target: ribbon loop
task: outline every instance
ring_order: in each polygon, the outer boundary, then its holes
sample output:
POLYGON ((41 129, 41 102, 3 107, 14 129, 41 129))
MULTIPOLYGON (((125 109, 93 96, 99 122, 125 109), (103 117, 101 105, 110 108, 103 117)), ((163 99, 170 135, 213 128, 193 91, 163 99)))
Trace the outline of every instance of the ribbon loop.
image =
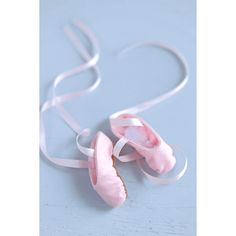
POLYGON ((94 157, 95 150, 94 149, 85 147, 80 144, 79 143, 79 139, 82 137, 86 137, 90 135, 90 130, 88 129, 84 129, 81 133, 77 135, 76 140, 76 142, 77 146, 80 151, 81 152, 85 155, 89 157, 94 157))
POLYGON ((172 54, 179 61, 182 66, 184 74, 183 78, 177 86, 169 91, 163 94, 141 103, 129 108, 116 112, 110 116, 110 118, 114 118, 119 116, 119 115, 127 113, 130 114, 136 114, 144 111, 154 106, 155 105, 160 103, 168 99, 173 96, 181 90, 182 90, 185 85, 187 84, 188 78, 188 73, 189 75, 187 63, 185 59, 179 51, 169 46, 157 41, 150 41, 148 42, 143 42, 134 44, 125 48, 118 53, 118 57, 136 48, 143 47, 155 47, 163 49, 172 54))
POLYGON ((170 184, 171 184, 179 180, 185 173, 187 169, 188 163, 186 155, 184 152, 175 146, 171 145, 175 152, 178 150, 182 152, 182 156, 184 157, 184 164, 182 168, 178 173, 179 174, 173 175, 175 176, 161 177, 160 175, 158 176, 154 176, 146 172, 143 167, 141 160, 137 160, 137 163, 140 169, 147 178, 151 181, 157 184, 163 185, 170 184))

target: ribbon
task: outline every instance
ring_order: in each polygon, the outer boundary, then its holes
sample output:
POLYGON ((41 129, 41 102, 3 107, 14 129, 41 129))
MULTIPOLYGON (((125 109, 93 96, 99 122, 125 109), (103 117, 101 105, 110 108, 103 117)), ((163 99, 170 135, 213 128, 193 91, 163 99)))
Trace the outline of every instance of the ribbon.
POLYGON ((88 168, 88 161, 82 160, 63 159, 59 158, 50 156, 47 150, 46 135, 44 121, 43 116, 46 111, 53 107, 55 107, 62 119, 66 122, 68 126, 78 134, 83 136, 84 132, 78 123, 68 111, 63 107, 63 103, 69 101, 73 99, 87 94, 95 90, 99 85, 101 80, 100 75, 100 71, 96 65, 98 61, 99 57, 99 49, 97 41, 95 37, 89 28, 85 24, 78 20, 73 22, 75 26, 79 28, 83 32, 90 42, 94 51, 94 55, 90 56, 86 48, 82 45, 80 41, 70 27, 65 27, 65 32, 68 37, 82 57, 86 62, 79 66, 58 75, 54 80, 52 88, 53 92, 53 98, 45 102, 42 106, 40 110, 40 148, 44 155, 47 159, 55 164, 66 167, 79 168, 88 168), (96 75, 95 79, 92 84, 82 91, 70 93, 58 96, 56 92, 56 89, 60 83, 64 80, 80 73, 88 69, 92 69, 96 75))
POLYGON ((118 57, 136 48, 143 47, 155 47, 163 49, 169 52, 177 58, 182 66, 184 74, 183 78, 178 85, 169 91, 161 95, 155 97, 142 103, 138 104, 134 106, 117 112, 111 115, 110 117, 111 121, 112 119, 117 117, 122 114, 126 113, 131 114, 136 114, 144 111, 170 98, 179 92, 187 84, 188 80, 188 68, 187 63, 185 59, 179 51, 169 46, 157 41, 152 41, 148 42, 140 42, 127 47, 122 50, 118 53, 118 57))
MULTIPOLYGON (((100 71, 97 65, 99 58, 99 47, 96 38, 90 29, 83 23, 79 20, 77 20, 72 23, 81 30, 88 39, 92 46, 94 55, 92 57, 69 26, 64 28, 65 33, 76 49, 85 61, 83 64, 60 74, 55 78, 52 87, 53 95, 52 99, 47 100, 42 106, 40 110, 40 148, 46 158, 55 164, 66 167, 79 168, 88 168, 88 161, 82 160, 64 159, 50 156, 47 150, 46 134, 43 116, 46 111, 53 107, 55 107, 61 117, 67 124, 77 135, 76 140, 77 146, 80 151, 88 156, 93 155, 94 150, 81 146, 78 141, 80 137, 89 135, 89 130, 85 129, 83 130, 71 114, 64 108, 63 103, 67 102, 81 96, 88 94, 96 89, 99 85, 101 81, 100 75, 100 71), (57 96, 56 89, 61 82, 88 69, 92 69, 96 77, 95 78, 92 84, 85 89, 80 91, 65 94, 57 96)), ((124 113, 136 114, 148 109, 157 104, 164 101, 179 92, 186 84, 188 80, 188 69, 187 64, 183 56, 175 49, 156 41, 152 42, 136 43, 122 50, 118 55, 121 55, 135 48, 146 46, 159 47, 173 54, 180 62, 184 71, 184 76, 181 82, 176 87, 161 95, 137 105, 115 113, 110 116, 111 120, 124 113)), ((185 163, 183 169, 176 176, 168 178, 163 178, 150 175, 143 169, 140 158, 135 152, 132 160, 136 160, 141 170, 148 179, 160 184, 168 184, 176 181, 183 176, 187 168, 187 157, 185 156, 185 163)), ((129 157, 127 157, 127 161, 129 161, 129 157)))
MULTIPOLYGON (((179 51, 169 46, 157 41, 151 41, 147 42, 143 42, 134 44, 125 48, 118 53, 118 57, 136 48, 143 47, 157 47, 165 50, 173 55, 180 63, 183 69, 183 77, 177 86, 167 92, 163 94, 129 108, 116 112, 109 117, 111 124, 116 125, 117 121, 121 126, 124 121, 116 118, 122 114, 136 114, 144 111, 172 97, 184 88, 188 81, 188 68, 187 63, 185 59, 179 51)), ((150 180, 156 183, 161 184, 169 184, 177 181, 183 176, 187 169, 187 160, 186 155, 182 152, 184 159, 184 163, 183 168, 179 172, 179 173, 173 176, 167 178, 163 178, 159 176, 153 176, 148 173, 143 169, 142 164, 141 156, 135 151, 133 153, 124 155, 119 157, 119 154, 124 145, 122 137, 115 146, 115 156, 123 162, 136 161, 139 167, 145 176, 150 180)), ((139 123, 134 119, 130 119, 124 122, 130 122, 129 126, 130 125, 136 125, 139 123)))

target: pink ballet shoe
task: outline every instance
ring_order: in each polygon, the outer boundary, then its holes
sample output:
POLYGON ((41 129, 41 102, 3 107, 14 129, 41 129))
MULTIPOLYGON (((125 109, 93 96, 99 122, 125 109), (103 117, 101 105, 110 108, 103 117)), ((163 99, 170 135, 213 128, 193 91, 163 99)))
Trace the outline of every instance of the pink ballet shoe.
POLYGON ((94 189, 105 202, 112 207, 118 207, 122 205, 126 199, 127 195, 125 186, 118 173, 114 165, 114 161, 112 157, 113 150, 113 146, 111 141, 103 132, 98 132, 91 144, 91 148, 86 148, 82 146, 77 142, 77 146, 81 152, 88 156, 88 166, 90 178, 92 185, 94 189))
POLYGON ((149 167, 160 174, 164 174, 170 171, 174 167, 176 163, 176 159, 173 155, 173 151, 171 147, 158 135, 154 129, 143 120, 134 115, 128 114, 123 114, 114 118, 110 118, 111 129, 115 136, 118 136, 119 140, 114 147, 113 153, 115 157, 125 162, 140 159, 142 155, 144 157, 149 167), (138 152, 130 155, 119 156, 122 149, 127 143, 138 152))

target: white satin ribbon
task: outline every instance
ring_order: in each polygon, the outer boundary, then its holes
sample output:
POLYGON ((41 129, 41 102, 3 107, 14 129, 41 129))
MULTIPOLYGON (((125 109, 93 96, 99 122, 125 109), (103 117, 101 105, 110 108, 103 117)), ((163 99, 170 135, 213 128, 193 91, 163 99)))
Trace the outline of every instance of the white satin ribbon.
POLYGON ((53 98, 45 102, 42 106, 40 112, 40 146, 41 150, 46 158, 52 162, 58 165, 67 167, 78 168, 88 168, 88 162, 84 160, 63 159, 59 158, 50 156, 47 149, 46 135, 44 122, 43 117, 44 112, 53 107, 56 107, 61 117, 77 134, 82 135, 84 134, 78 123, 68 111, 63 107, 63 103, 91 92, 97 88, 101 81, 100 76, 100 71, 96 65, 98 61, 99 57, 99 50, 97 41, 95 37, 88 27, 80 21, 74 21, 74 25, 78 27, 87 37, 91 44, 95 54, 91 57, 88 52, 86 48, 82 45, 80 41, 76 36, 74 32, 69 27, 65 27, 65 32, 66 34, 80 54, 86 62, 79 66, 67 71, 60 74, 55 78, 52 89, 53 91, 53 98), (78 92, 74 92, 58 96, 56 92, 57 86, 64 80, 80 73, 91 68, 95 73, 96 77, 94 81, 90 86, 83 90, 78 92))
POLYGON ((94 56, 92 58, 89 54, 87 50, 80 41, 72 29, 68 26, 64 28, 66 34, 76 49, 82 57, 86 62, 73 70, 69 71, 70 72, 63 73, 56 77, 53 84, 53 98, 55 101, 55 105, 59 113, 64 120, 76 133, 80 133, 81 129, 78 123, 65 109, 62 104, 65 102, 73 99, 80 96, 85 95, 95 90, 99 85, 101 81, 100 75, 100 71, 96 65, 98 61, 99 57, 99 49, 98 44, 96 38, 88 27, 84 25, 81 21, 77 20, 72 23, 76 26, 86 35, 90 42, 93 48, 94 52, 94 56), (87 88, 81 91, 67 94, 61 99, 57 96, 56 91, 57 86, 65 79, 70 77, 88 69, 92 69, 96 76, 94 83, 87 88))
POLYGON ((169 91, 161 95, 155 97, 151 99, 139 104, 134 106, 117 112, 111 115, 110 118, 111 120, 117 117, 122 114, 126 113, 131 114, 136 114, 144 111, 152 107, 157 104, 162 102, 173 96, 181 90, 183 89, 183 88, 186 84, 188 80, 188 68, 187 63, 185 59, 178 50, 175 49, 169 46, 157 41, 152 41, 148 42, 145 42, 137 43, 125 48, 118 53, 118 56, 126 53, 133 49, 141 47, 155 47, 163 49, 169 52, 177 58, 181 64, 183 69, 184 74, 183 78, 177 86, 169 91))
MULTIPOLYGON (((181 64, 183 69, 183 78, 176 87, 163 94, 158 96, 139 104, 134 106, 117 112, 113 114, 109 117, 111 125, 120 126, 141 126, 137 120, 138 119, 126 119, 116 118, 122 114, 136 114, 148 109, 162 102, 178 93, 178 92, 184 88, 188 81, 188 68, 187 63, 185 59, 178 50, 171 47, 162 43, 155 41, 149 41, 151 42, 137 43, 132 45, 120 51, 117 55, 122 55, 131 50, 140 47, 156 47, 161 48, 169 52, 177 58, 181 64)), ((135 150, 133 153, 120 156, 120 153, 122 149, 128 141, 123 137, 116 143, 114 149, 113 153, 120 161, 124 162, 137 161, 138 166, 147 178, 156 183, 161 184, 169 184, 177 181, 183 176, 187 169, 187 159, 184 154, 185 162, 183 167, 180 171, 176 176, 169 177, 167 178, 163 178, 159 176, 153 176, 146 172, 143 168, 141 162, 141 157, 135 150)))
MULTIPOLYGON (((87 36, 94 50, 94 55, 91 57, 86 48, 81 43, 74 32, 69 27, 65 27, 65 32, 68 37, 85 61, 85 63, 79 66, 58 75, 55 79, 53 85, 53 98, 45 102, 42 106, 40 112, 40 147, 46 158, 57 165, 75 168, 88 168, 88 162, 84 160, 60 159, 62 158, 53 157, 48 154, 46 142, 46 135, 43 118, 43 113, 55 106, 61 117, 68 125, 71 128, 77 133, 76 141, 78 149, 87 156, 94 156, 94 150, 90 148, 86 148, 80 145, 78 141, 80 137, 89 135, 89 130, 82 130, 78 123, 71 114, 67 112, 63 105, 63 103, 94 91, 99 85, 101 80, 99 68, 96 66, 99 58, 99 50, 97 41, 95 37, 88 27, 78 20, 73 23, 87 36), (96 76, 94 82, 87 88, 81 91, 61 95, 57 95, 56 90, 57 86, 64 80, 80 73, 91 68, 96 76)), ((184 78, 176 87, 168 92, 138 105, 115 113, 110 116, 110 120, 124 113, 131 113, 135 114, 143 111, 171 97, 182 89, 188 81, 188 69, 185 60, 178 51, 172 48, 158 42, 146 42, 135 44, 121 51, 120 55, 132 49, 143 46, 153 46, 162 48, 172 53, 179 59, 183 66, 184 72, 184 78)), ((177 176, 167 179, 152 176, 143 169, 139 159, 141 158, 137 153, 129 154, 128 155, 120 156, 124 161, 136 160, 140 168, 147 178, 159 184, 167 184, 176 181, 183 176, 187 168, 187 158, 183 169, 177 176)), ((120 145, 117 145, 115 152, 119 153, 125 144, 123 141, 120 145)), ((126 125, 123 120, 118 121, 111 121, 124 125, 126 125)), ((140 126, 139 122, 133 120, 132 124, 136 126, 140 126)))

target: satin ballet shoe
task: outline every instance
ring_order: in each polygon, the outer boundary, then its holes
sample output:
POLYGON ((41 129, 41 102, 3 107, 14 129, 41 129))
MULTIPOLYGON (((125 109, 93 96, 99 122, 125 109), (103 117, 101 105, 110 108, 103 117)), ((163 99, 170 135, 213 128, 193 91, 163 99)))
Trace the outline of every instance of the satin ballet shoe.
MULTIPOLYGON (((122 205, 127 198, 127 194, 125 186, 122 180, 118 174, 112 155, 113 151, 113 145, 111 141, 104 133, 99 131, 91 143, 90 148, 86 148, 79 144, 79 138, 81 135, 77 136, 77 145, 80 151, 88 157, 88 166, 91 183, 94 189, 105 202, 112 207, 118 207, 122 205)), ((85 136, 89 135, 84 132, 81 136, 85 136)))
POLYGON ((159 174, 165 174, 174 168, 176 161, 175 157, 174 157, 172 148, 161 138, 153 128, 142 119, 134 115, 128 114, 122 114, 117 117, 110 118, 111 129, 114 135, 119 138, 119 141, 115 144, 113 152, 114 156, 122 161, 126 162, 139 159, 144 157, 146 162, 151 169, 155 171, 159 174), (129 145, 137 151, 133 153, 128 155, 121 156, 120 152, 127 143, 129 145))

